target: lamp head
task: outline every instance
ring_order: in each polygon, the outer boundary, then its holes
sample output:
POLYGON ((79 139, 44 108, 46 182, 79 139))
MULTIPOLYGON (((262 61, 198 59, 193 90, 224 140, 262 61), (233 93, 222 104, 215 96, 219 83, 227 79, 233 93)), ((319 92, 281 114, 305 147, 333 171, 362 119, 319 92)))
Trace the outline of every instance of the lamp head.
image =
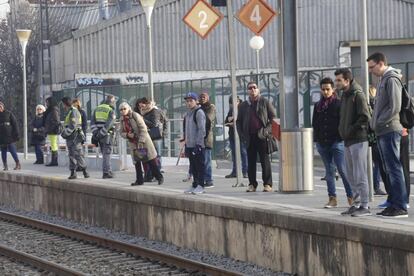
POLYGON ((17 29, 16 31, 18 39, 19 39, 19 42, 28 42, 29 39, 32 31, 28 29, 17 29))
POLYGON ((264 45, 264 41, 263 37, 259 36, 253 36, 250 40, 249 44, 251 48, 257 51, 261 50, 262 49, 264 45))
POLYGON ((144 11, 146 16, 147 26, 150 26, 152 11, 153 11, 156 0, 140 0, 141 5, 144 11))
POLYGON ((143 8, 148 7, 154 7, 156 0, 140 0, 141 5, 143 8))

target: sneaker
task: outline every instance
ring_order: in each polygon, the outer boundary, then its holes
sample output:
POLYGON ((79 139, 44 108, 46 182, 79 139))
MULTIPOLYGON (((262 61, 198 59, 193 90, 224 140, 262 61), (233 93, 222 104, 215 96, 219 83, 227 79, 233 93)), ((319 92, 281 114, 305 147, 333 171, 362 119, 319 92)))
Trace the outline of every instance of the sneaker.
POLYGON ((345 211, 340 214, 343 215, 352 215, 352 213, 356 211, 356 209, 357 211, 359 207, 353 206, 352 206, 345 211))
POLYGON ((326 181, 326 177, 325 176, 320 179, 322 181, 326 181))
POLYGON ((186 194, 192 194, 192 192, 193 192, 195 188, 191 186, 191 187, 183 192, 186 194))
POLYGON ((230 174, 225 176, 225 178, 235 178, 238 176, 232 173, 230 174))
POLYGON ((371 215, 371 213, 369 209, 370 208, 366 208, 361 206, 362 207, 360 207, 351 214, 352 217, 358 217, 367 216, 371 215))
POLYGON ((333 208, 337 207, 337 198, 333 196, 329 196, 329 200, 327 204, 323 207, 326 208, 333 208))
POLYGON ((339 179, 339 175, 336 171, 335 176, 336 181, 340 180, 339 179))
POLYGON ((192 194, 200 194, 205 193, 204 187, 203 187, 199 185, 192 191, 192 194))
POLYGON ((391 203, 387 201, 384 201, 384 202, 378 205, 377 207, 383 209, 390 207, 391 207, 391 203))
POLYGON ((380 212, 376 213, 376 215, 381 216, 382 216, 387 213, 391 211, 392 208, 393 210, 393 207, 386 207, 385 209, 380 212))
POLYGON ((110 172, 106 173, 104 173, 102 178, 105 179, 109 179, 113 178, 113 174, 110 172))
POLYGON ((272 190, 272 186, 267 184, 268 185, 264 185, 263 193, 264 192, 271 192, 272 190))
POLYGON ((352 206, 353 202, 353 198, 351 197, 347 197, 347 199, 349 206, 352 206))
POLYGON ((249 185, 247 190, 245 191, 248 192, 256 192, 256 188, 252 185, 249 185))
POLYGON ((381 196, 387 195, 387 193, 382 190, 379 188, 375 190, 374 195, 381 196))
POLYGON ((190 182, 192 180, 192 176, 187 176, 187 178, 183 179, 182 182, 190 182))
POLYGON ((410 206, 407 202, 406 207, 407 210, 408 208, 409 210, 410 206))
POLYGON ((158 181, 158 185, 162 185, 164 182, 164 177, 162 177, 157 180, 158 181))
POLYGON ((214 183, 212 182, 206 182, 204 186, 204 188, 213 188, 214 187, 214 183))
POLYGON ((407 218, 408 216, 408 212, 406 210, 400 209, 391 208, 390 211, 387 212, 382 214, 383 217, 386 218, 407 218))

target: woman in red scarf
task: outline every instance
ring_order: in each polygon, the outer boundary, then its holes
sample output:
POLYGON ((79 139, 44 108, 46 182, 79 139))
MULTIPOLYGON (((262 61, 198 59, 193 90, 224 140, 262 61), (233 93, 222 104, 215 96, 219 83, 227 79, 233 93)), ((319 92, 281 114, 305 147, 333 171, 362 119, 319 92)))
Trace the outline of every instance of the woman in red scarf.
POLYGON ((121 115, 121 136, 127 140, 131 151, 131 155, 135 166, 136 174, 136 181, 130 185, 134 186, 137 185, 142 185, 144 181, 142 169, 142 163, 147 163, 150 167, 153 176, 158 180, 158 184, 160 185, 165 181, 157 165, 156 159, 157 153, 153 144, 142 116, 132 110, 129 104, 124 102, 120 104, 119 108, 121 115))

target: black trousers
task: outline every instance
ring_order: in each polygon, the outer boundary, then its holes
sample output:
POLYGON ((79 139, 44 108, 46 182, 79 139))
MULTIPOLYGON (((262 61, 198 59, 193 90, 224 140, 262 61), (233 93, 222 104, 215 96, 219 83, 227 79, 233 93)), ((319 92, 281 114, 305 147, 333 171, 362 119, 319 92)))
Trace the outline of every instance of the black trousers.
POLYGON ((249 185, 252 185, 257 188, 258 184, 256 177, 257 154, 259 155, 260 163, 261 163, 262 173, 263 185, 268 185, 272 186, 272 177, 271 166, 269 156, 267 153, 267 146, 266 141, 262 140, 258 138, 257 134, 250 134, 250 140, 249 145, 247 149, 248 161, 248 171, 249 185))
MULTIPOLYGON (((158 180, 163 178, 163 177, 158 167, 156 158, 155 158, 145 163, 149 166, 153 176, 158 180)), ((143 173, 142 166, 142 162, 140 161, 136 161, 135 165, 136 175, 136 180, 140 183, 144 183, 143 173)))
POLYGON ((204 153, 205 149, 204 148, 199 152, 195 154, 194 153, 194 148, 186 148, 186 155, 189 159, 190 165, 190 170, 193 176, 193 181, 192 185, 195 189, 198 185, 204 187, 204 175, 205 171, 204 158, 204 153))

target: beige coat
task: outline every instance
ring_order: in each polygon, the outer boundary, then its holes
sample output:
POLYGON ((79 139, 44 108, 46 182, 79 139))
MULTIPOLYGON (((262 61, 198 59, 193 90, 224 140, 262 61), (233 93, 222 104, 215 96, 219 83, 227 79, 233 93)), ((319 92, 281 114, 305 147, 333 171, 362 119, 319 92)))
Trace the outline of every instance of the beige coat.
MULTIPOLYGON (((153 159, 157 157, 157 153, 152 141, 150 137, 145 123, 142 116, 136 112, 130 111, 128 114, 129 120, 132 127, 133 132, 139 143, 143 143, 143 148, 147 149, 147 159, 148 161, 153 159)), ((132 158, 135 162, 136 156, 134 153, 138 148, 138 145, 134 143, 128 142, 131 152, 132 158)), ((124 120, 123 115, 121 118, 121 131, 120 135, 124 138, 127 139, 127 133, 125 129, 124 120)), ((146 161, 146 160, 139 160, 142 161, 146 161)))

